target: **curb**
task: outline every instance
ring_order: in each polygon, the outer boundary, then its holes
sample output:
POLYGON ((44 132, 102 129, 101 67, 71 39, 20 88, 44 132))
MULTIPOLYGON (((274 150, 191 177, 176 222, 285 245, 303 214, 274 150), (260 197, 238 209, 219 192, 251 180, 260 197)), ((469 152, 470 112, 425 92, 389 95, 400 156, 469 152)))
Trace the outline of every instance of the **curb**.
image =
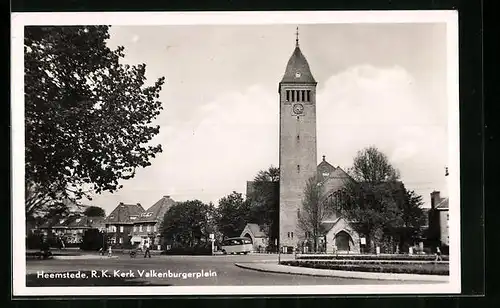
POLYGON ((118 258, 118 256, 110 256, 112 257, 104 256, 86 255, 82 255, 78 256, 55 256, 51 257, 54 259, 63 260, 79 260, 98 259, 109 259, 118 258))
POLYGON ((392 273, 377 273, 353 271, 325 270, 323 269, 319 270, 325 272, 317 272, 319 269, 301 268, 302 272, 291 266, 272 264, 275 269, 269 268, 264 268, 269 265, 265 263, 258 263, 235 263, 235 266, 245 269, 263 272, 285 274, 310 276, 321 277, 328 277, 345 278, 358 279, 381 280, 415 281, 430 282, 440 282, 442 283, 449 282, 449 276, 427 275, 406 274, 392 273))

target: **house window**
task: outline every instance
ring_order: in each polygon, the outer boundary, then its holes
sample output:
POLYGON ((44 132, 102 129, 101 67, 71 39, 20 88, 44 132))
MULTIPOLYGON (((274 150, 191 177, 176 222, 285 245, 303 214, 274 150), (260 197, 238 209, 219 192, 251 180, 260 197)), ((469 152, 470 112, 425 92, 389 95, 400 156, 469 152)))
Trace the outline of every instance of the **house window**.
POLYGON ((287 232, 287 237, 290 238, 290 232, 287 232))
POLYGON ((137 232, 137 226, 134 226, 133 228, 133 232, 137 232))
POLYGON ((291 237, 293 240, 293 232, 291 232, 291 237))
POLYGON ((140 225, 139 228, 139 232, 140 232, 144 231, 142 229, 142 225, 140 225))
POLYGON ((151 232, 151 227, 149 224, 146 228, 147 233, 148 232, 151 232))
POLYGON ((153 227, 153 232, 157 232, 157 227, 155 224, 153 227))
POLYGON ((449 214, 447 214, 447 220, 449 220, 449 214))
POLYGON ((122 226, 120 226, 120 233, 123 233, 124 231, 124 227, 122 226))
POLYGON ((123 238, 120 237, 119 239, 119 243, 122 244, 123 244, 123 238))

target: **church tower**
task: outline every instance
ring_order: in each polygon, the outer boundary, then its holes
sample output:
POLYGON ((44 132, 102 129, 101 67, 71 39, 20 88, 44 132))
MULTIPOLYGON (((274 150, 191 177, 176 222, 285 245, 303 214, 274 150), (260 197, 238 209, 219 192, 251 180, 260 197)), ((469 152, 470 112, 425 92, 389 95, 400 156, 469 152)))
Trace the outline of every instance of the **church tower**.
POLYGON ((283 77, 279 85, 280 109, 280 137, 279 148, 280 186, 279 223, 279 246, 284 247, 296 247, 297 243, 303 232, 298 227, 298 212, 301 207, 306 183, 310 177, 315 176, 317 172, 316 107, 316 82, 310 70, 308 62, 302 53, 299 46, 298 27, 295 48, 289 60, 283 77))

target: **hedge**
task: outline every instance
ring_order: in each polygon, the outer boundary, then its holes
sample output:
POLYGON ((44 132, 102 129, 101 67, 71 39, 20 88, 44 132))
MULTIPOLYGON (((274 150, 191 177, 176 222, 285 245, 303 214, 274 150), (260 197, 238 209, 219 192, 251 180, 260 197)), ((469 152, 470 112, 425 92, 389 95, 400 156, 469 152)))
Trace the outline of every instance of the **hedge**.
POLYGON ((212 250, 211 246, 197 246, 195 247, 174 247, 168 250, 163 251, 162 254, 167 255, 212 255, 212 250))
POLYGON ((325 261, 299 261, 294 260, 290 261, 281 261, 280 264, 284 265, 304 267, 322 269, 369 272, 390 273, 420 274, 435 275, 449 275, 449 265, 445 263, 410 263, 398 264, 390 263, 368 264, 364 263, 354 264, 341 264, 325 261))
MULTIPOLYGON (((297 255, 295 259, 308 260, 369 260, 398 260, 402 261, 406 260, 408 261, 412 260, 417 261, 434 261, 436 257, 433 255, 415 255, 395 254, 373 255, 333 255, 297 255)), ((442 256, 442 261, 449 261, 449 256, 442 256)))

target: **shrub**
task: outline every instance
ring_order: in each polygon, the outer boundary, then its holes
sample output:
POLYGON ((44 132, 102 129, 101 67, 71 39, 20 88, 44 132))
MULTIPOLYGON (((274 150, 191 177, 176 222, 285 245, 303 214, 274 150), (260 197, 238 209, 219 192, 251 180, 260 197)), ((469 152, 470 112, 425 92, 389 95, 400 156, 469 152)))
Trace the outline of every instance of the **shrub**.
POLYGON ((212 255, 212 250, 211 246, 207 246, 201 245, 200 246, 188 247, 174 247, 168 250, 163 251, 162 254, 169 255, 212 255))
POLYGON ((356 264, 354 263, 342 263, 323 261, 300 261, 295 260, 291 261, 282 261, 280 264, 286 265, 312 268, 325 269, 349 271, 374 272, 385 273, 397 273, 416 274, 439 275, 449 275, 449 268, 448 264, 442 263, 398 263, 367 263, 361 262, 356 264))
MULTIPOLYGON (((366 260, 398 260, 402 261, 406 260, 409 261, 413 260, 418 261, 435 261, 435 255, 416 255, 394 254, 388 254, 386 255, 297 255, 296 259, 305 260, 366 260)), ((449 256, 446 255, 442 256, 443 261, 449 261, 449 256)))

